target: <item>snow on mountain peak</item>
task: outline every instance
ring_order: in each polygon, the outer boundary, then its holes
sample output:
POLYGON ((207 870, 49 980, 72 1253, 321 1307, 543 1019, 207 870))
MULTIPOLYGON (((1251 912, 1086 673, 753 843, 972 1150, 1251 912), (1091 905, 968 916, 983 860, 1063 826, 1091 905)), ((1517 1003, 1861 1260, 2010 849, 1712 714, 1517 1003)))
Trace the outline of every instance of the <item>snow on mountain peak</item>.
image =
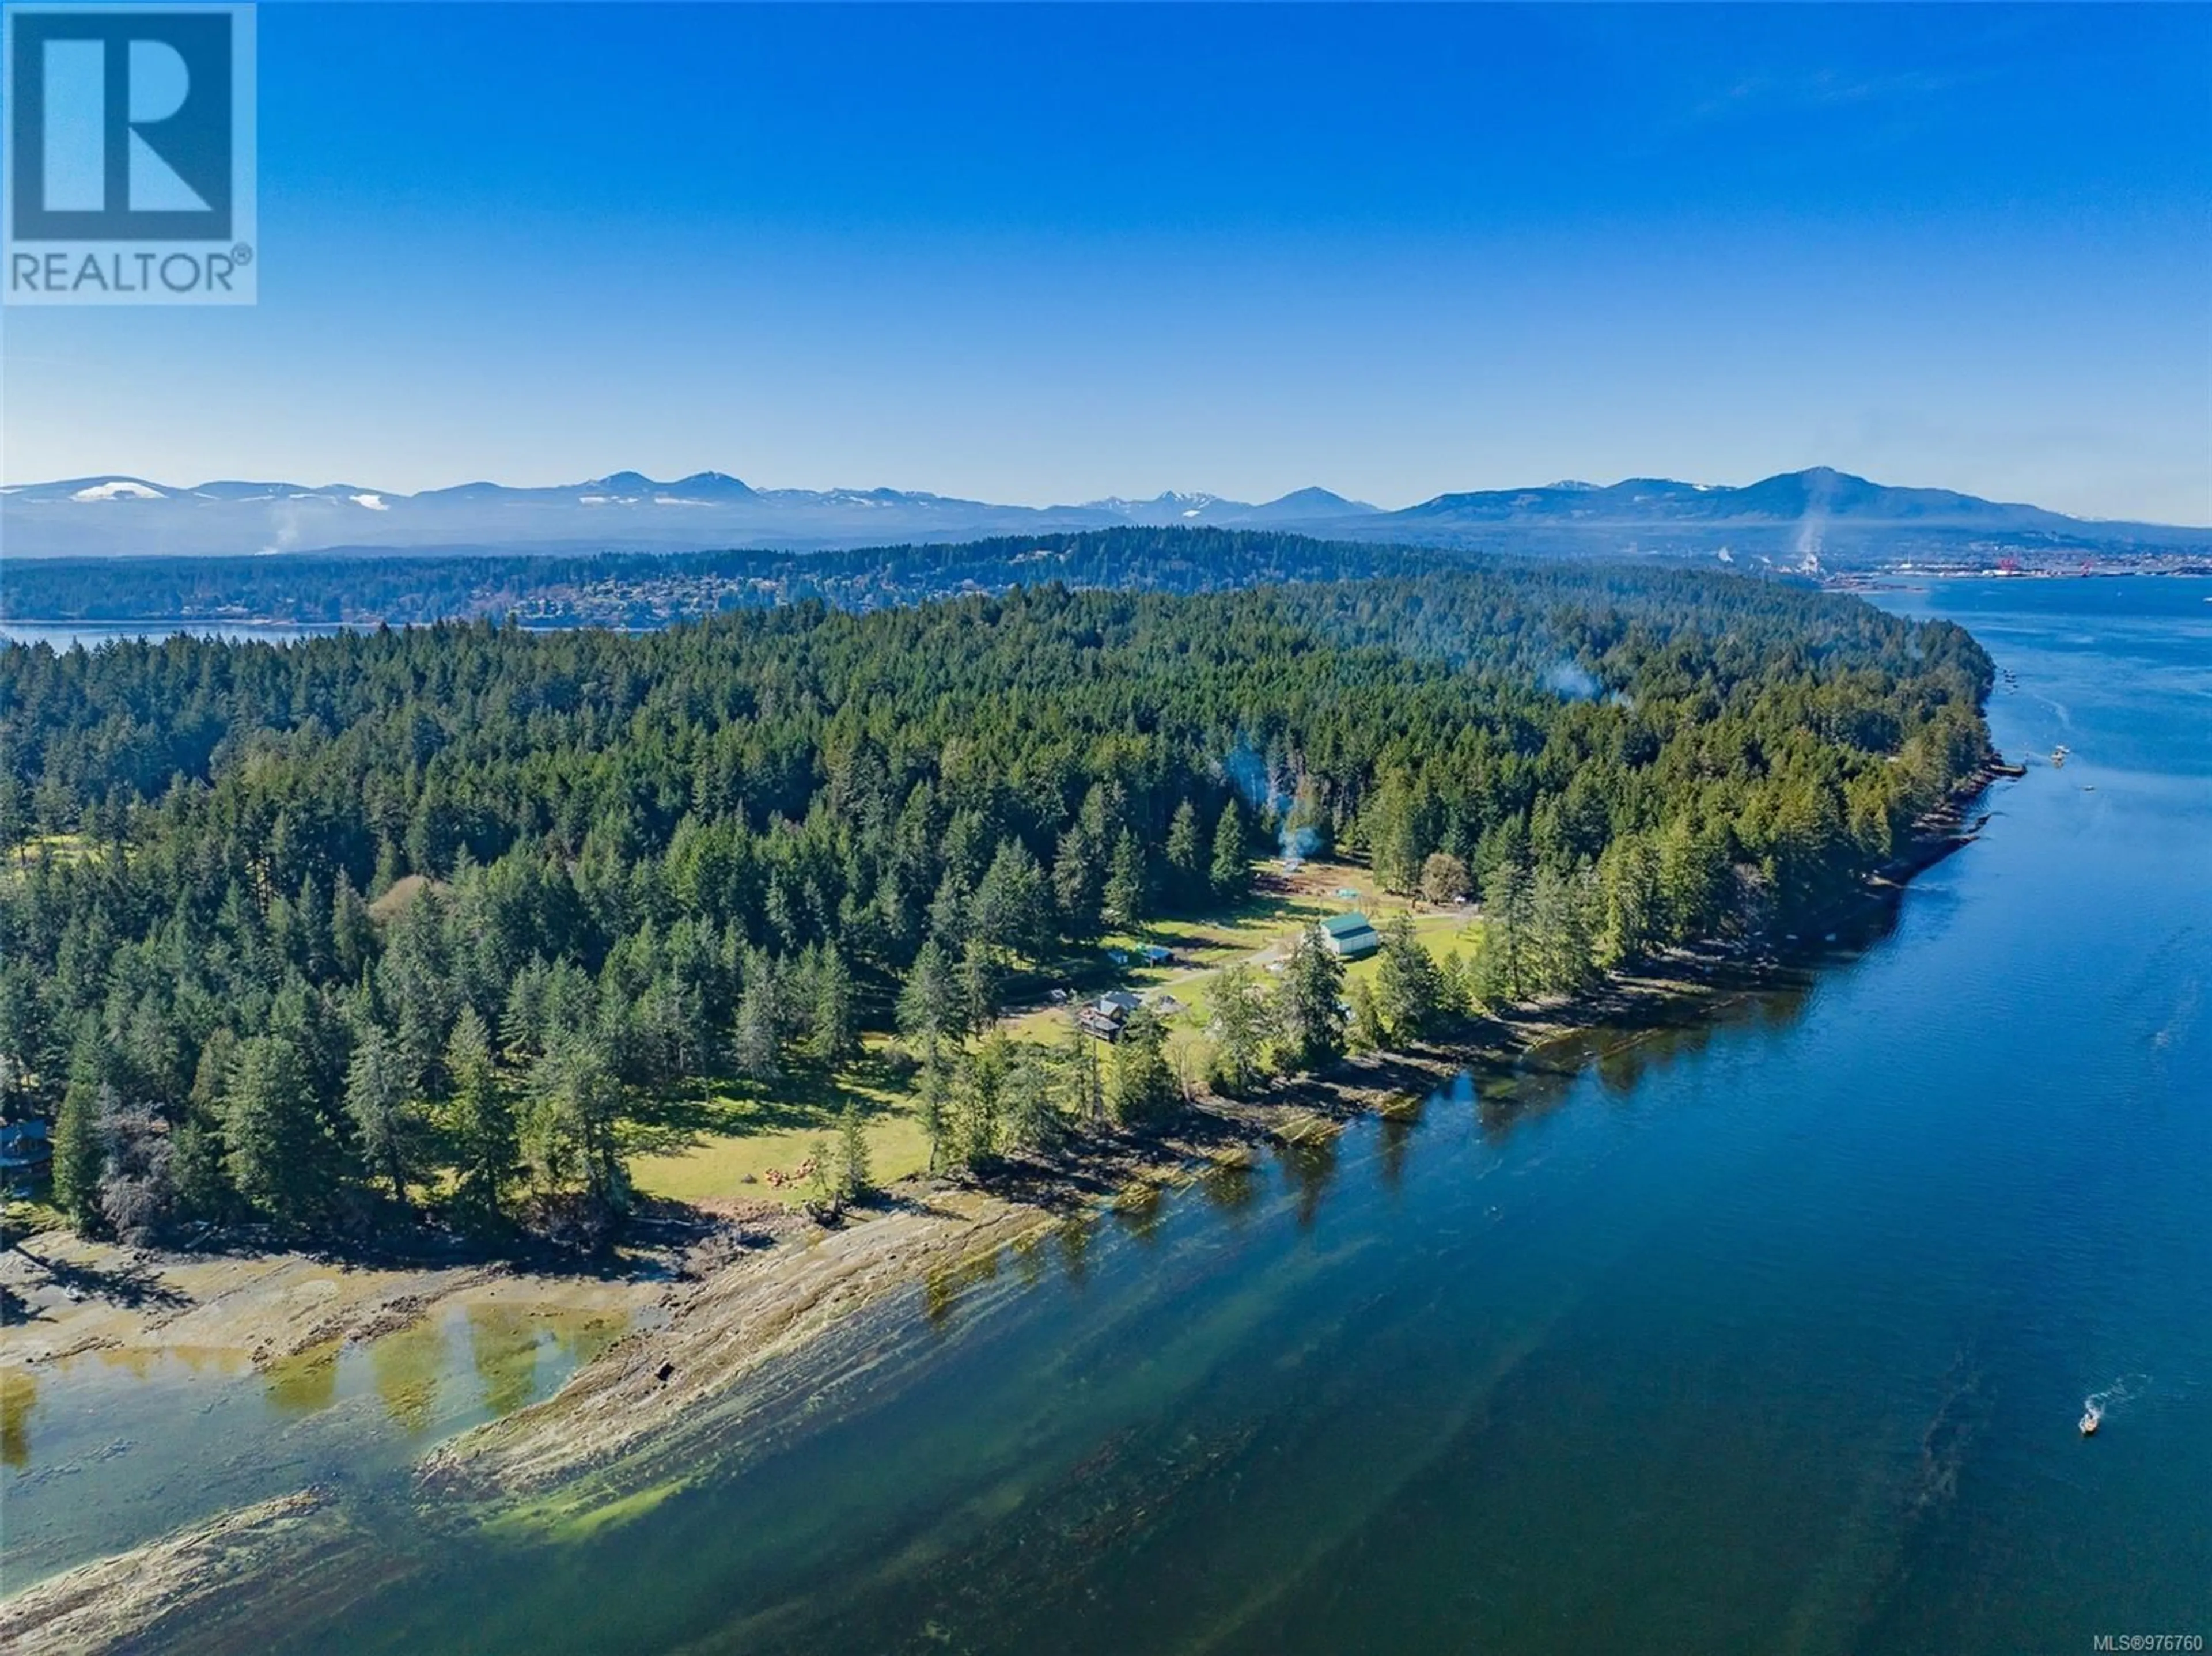
POLYGON ((165 498, 161 491, 134 480, 115 479, 92 485, 76 491, 69 497, 73 500, 87 502, 126 500, 150 500, 165 498))

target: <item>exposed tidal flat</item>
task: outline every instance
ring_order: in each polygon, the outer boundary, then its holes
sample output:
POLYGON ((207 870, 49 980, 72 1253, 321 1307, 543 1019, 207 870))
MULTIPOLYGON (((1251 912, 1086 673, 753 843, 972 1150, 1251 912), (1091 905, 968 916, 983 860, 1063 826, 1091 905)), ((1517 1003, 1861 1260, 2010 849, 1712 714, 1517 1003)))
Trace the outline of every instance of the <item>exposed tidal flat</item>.
MULTIPOLYGON (((27 1647, 78 1648, 131 1632, 176 1649, 1473 1648, 2033 1650, 2077 1647, 2100 1632, 2212 1632, 2212 1250, 2201 1222, 2212 1156, 2203 998, 2212 965, 2212 617, 2191 581, 1947 585, 1908 599, 1970 626, 2005 670, 1991 725, 2030 774, 1989 796, 1990 831, 1869 923, 1765 982, 1647 1004, 1584 1033, 1374 1066, 1373 1109, 1292 1099, 1263 1141, 1194 1136, 1071 1210, 955 1190, 913 1192, 882 1216, 657 1288, 668 1322, 618 1340, 554 1398, 454 1438, 448 1426, 127 1562, 35 1589, 0 1613, 27 1647), (2083 1397, 2121 1396, 2094 1443, 2073 1430, 2083 1397)), ((70 1480, 96 1509, 122 1454, 70 1480)))
POLYGON ((1236 1206, 1278 1160, 1319 1172, 1333 1163, 1332 1139, 1365 1117, 1409 1126, 1427 1095, 1473 1067, 1514 1081, 1509 1108, 1525 1107, 1588 1064, 1631 1062, 1644 1032, 1692 1026, 1800 973, 1774 962, 1686 951, 1573 1002, 1550 1001, 1504 1022, 1479 1019, 1449 1043, 1358 1057, 1243 1103, 1209 1098, 1169 1132, 1116 1139, 1052 1168, 976 1186, 911 1179, 827 1232, 801 1220, 709 1240, 676 1265, 666 1255, 601 1276, 533 1273, 498 1265, 377 1267, 295 1254, 198 1256, 138 1252, 51 1232, 25 1240, 0 1265, 18 1325, 1 1368, 16 1523, 0 1631, 33 1648, 83 1649, 157 1636, 216 1649, 267 1635, 261 1609, 286 1624, 315 1604, 429 1567, 433 1538, 460 1531, 574 1540, 633 1520, 735 1453, 752 1427, 817 1386, 865 1384, 887 1329, 985 1318, 998 1296, 1037 1284, 1047 1269, 1074 1270, 1099 1237, 1144 1233, 1176 1193, 1195 1189, 1236 1206), (366 1483, 370 1509, 413 1508, 410 1545, 381 1547, 353 1487, 366 1483), (63 1482, 90 1472, 103 1488, 91 1502, 63 1482))
POLYGON ((493 1267, 354 1266, 295 1254, 147 1255, 51 1232, 16 1240, 0 1260, 9 1323, 0 1361, 0 1523, 5 1523, 4 1577, 10 1590, 56 1569, 319 1479, 399 1470, 442 1437, 544 1397, 653 1311, 645 1283, 526 1276, 493 1267))

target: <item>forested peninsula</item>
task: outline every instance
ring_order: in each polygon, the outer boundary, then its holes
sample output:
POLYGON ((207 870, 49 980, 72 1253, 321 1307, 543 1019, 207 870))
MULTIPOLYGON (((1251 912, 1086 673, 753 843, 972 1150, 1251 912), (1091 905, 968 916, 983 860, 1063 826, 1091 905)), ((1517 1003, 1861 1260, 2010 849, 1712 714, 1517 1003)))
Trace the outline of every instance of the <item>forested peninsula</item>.
MULTIPOLYGON (((864 1053, 909 1100, 939 1173, 1080 1155, 1087 1139, 1162 1125, 1197 1087, 1231 1096, 1492 1008, 1568 990, 1679 943, 1778 936, 1833 908, 1988 760, 1989 658, 1961 628, 1893 619, 1853 598, 1715 574, 1503 566, 1194 593, 1032 587, 855 612, 814 602, 746 609, 644 634, 534 631, 487 621, 343 634, 283 646, 188 640, 0 653, 0 1106, 9 1121, 52 1123, 54 1203, 77 1228, 148 1241, 219 1230, 328 1243, 423 1228, 506 1244, 603 1246, 633 1204, 629 1162, 663 1102, 702 1088, 809 1085, 835 1101, 864 1053), (1261 863, 1288 854, 1363 864, 1377 885, 1480 916, 1468 953, 1435 957, 1405 925, 1385 931, 1380 973, 1353 986, 1317 936, 1301 937, 1276 973, 1222 972, 1180 1074, 1153 1008, 1138 1008, 1118 1040, 1010 1039, 1003 1015, 1104 973, 1109 943, 1249 901, 1261 863)), ((812 1172, 826 1202, 865 1195, 870 1174, 856 1100, 812 1172)))

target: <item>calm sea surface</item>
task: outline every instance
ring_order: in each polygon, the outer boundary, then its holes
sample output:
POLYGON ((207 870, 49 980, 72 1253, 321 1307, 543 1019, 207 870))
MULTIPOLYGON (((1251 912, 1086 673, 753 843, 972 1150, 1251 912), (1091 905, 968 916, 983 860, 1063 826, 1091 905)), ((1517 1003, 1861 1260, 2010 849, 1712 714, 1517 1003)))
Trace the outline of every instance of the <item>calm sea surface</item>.
POLYGON ((737 1393, 642 1467, 626 1520, 554 1538, 433 1536, 364 1477, 361 1507, 422 1570, 346 1610, 342 1625, 285 1629, 296 1649, 540 1652, 1100 1651, 2087 1652, 2099 1633, 2212 1633, 2212 581, 1956 582, 1880 601, 1968 625, 2008 673, 1990 708, 1998 743, 2030 773, 1990 793, 1985 838, 1919 878, 1893 916, 1783 988, 1671 1028, 1610 1034, 1447 1089, 1419 1112, 1165 1198, 865 1317, 775 1386, 737 1393), (2075 1428, 2093 1393, 2109 1405, 2095 1441, 2075 1428))
POLYGON ((337 624, 246 623, 199 622, 182 626, 166 621, 102 622, 0 620, 0 643, 44 644, 60 652, 79 646, 89 651, 118 640, 161 640, 179 634, 239 642, 287 643, 343 631, 337 624))

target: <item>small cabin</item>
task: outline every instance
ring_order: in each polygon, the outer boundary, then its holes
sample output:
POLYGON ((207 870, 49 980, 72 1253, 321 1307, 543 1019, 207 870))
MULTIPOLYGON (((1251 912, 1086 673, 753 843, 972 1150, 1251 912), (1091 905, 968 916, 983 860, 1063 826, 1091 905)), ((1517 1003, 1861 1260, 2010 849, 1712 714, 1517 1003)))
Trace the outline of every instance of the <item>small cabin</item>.
POLYGON ((1357 960, 1376 953, 1381 947, 1380 937, 1365 914, 1354 912, 1331 918, 1322 923, 1320 929, 1322 945, 1340 959, 1357 960))

